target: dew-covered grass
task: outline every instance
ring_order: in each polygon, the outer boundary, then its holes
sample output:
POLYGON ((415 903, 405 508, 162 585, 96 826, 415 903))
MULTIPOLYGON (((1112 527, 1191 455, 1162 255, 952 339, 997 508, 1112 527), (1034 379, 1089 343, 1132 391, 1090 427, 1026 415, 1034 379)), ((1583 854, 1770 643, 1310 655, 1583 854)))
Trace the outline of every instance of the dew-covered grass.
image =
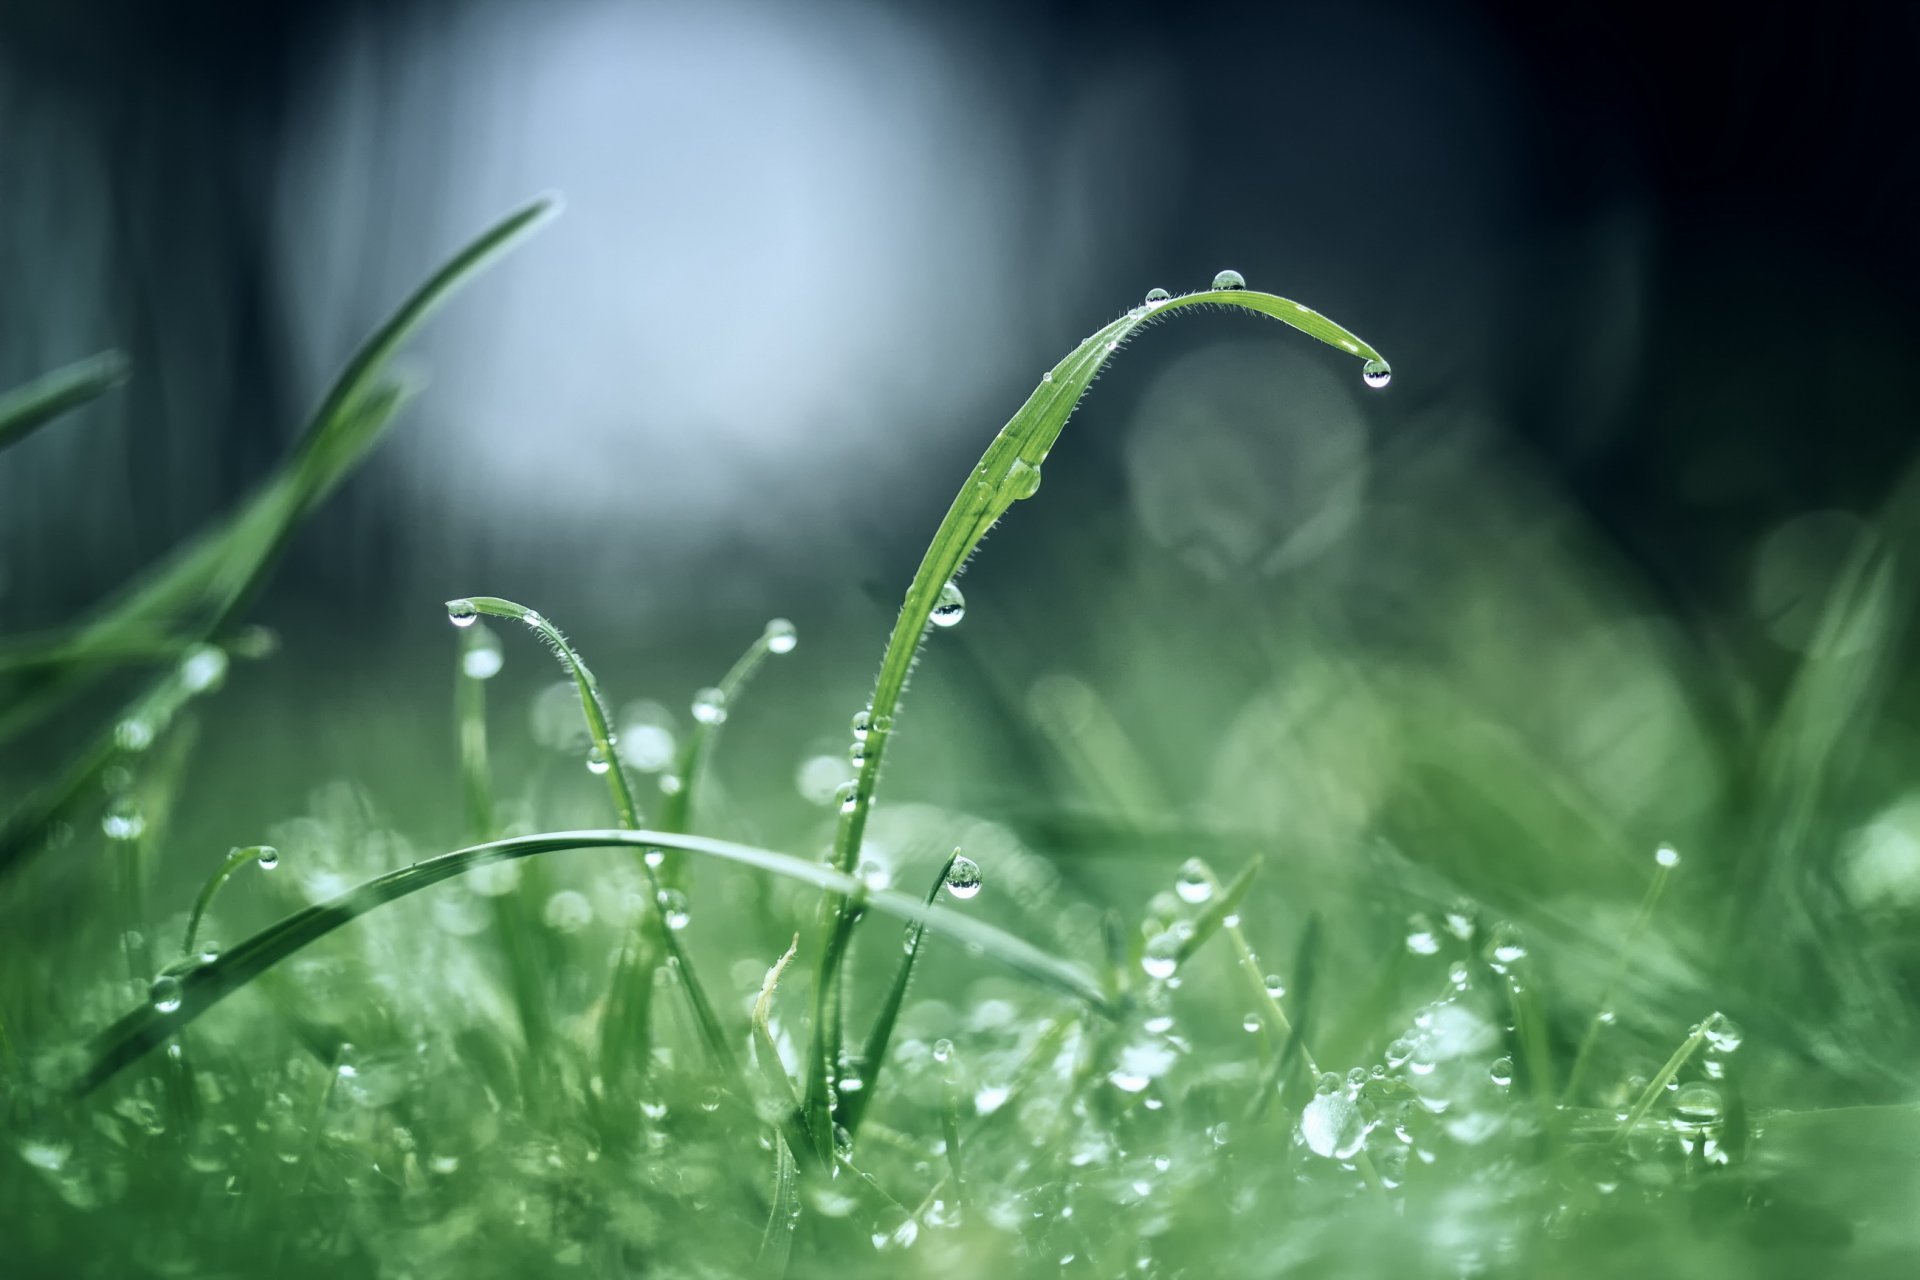
MULTIPOLYGON (((242 509, 69 633, 13 639, 0 653, 0 738, 9 743, 95 715, 10 807, 0 845, 10 927, 0 999, 7 1273, 27 1275, 1318 1275, 1911 1274, 1916 1141, 1910 974, 1920 828, 1902 794, 1897 718, 1879 699, 1900 657, 1902 499, 1825 594, 1802 662, 1773 686, 1741 681, 1737 714, 1690 761, 1724 783, 1667 844, 1440 670, 1305 648, 1231 727, 1059 674, 1039 681, 1014 718, 1053 783, 1042 802, 994 807, 927 799, 882 761, 915 733, 907 678, 974 621, 958 578, 990 529, 1033 498, 1064 425, 1106 363, 1146 327, 1202 304, 1284 321, 1377 390, 1392 377, 1381 354, 1326 318, 1225 272, 1191 295, 1155 290, 1051 368, 962 483, 912 579, 870 688, 848 687, 845 756, 804 753, 823 726, 752 722, 796 759, 805 817, 765 820, 755 797, 796 792, 791 770, 758 777, 729 764, 744 709, 806 649, 784 618, 712 660, 708 687, 606 689, 582 656, 606 641, 597 623, 478 593, 448 601, 447 679, 349 729, 440 754, 460 834, 383 809, 373 778, 316 778, 245 844, 211 855, 178 847, 176 804, 207 755, 196 711, 228 694, 235 663, 283 662, 245 610, 295 526, 376 440, 404 396, 385 362, 448 290, 541 216, 531 206, 458 254, 350 363, 290 460, 242 509), (1154 738, 1211 763, 1226 797, 1192 803, 1154 769, 1154 738)), ((111 355, 0 401, 0 445, 22 437, 123 374, 111 355)), ((1205 688, 1202 661, 1132 672, 1136 690, 1205 688)), ((1209 625, 1199 610, 1151 619, 1158 635, 1209 625)), ((1558 709, 1603 704, 1617 667, 1558 709)), ((1705 702, 1723 672, 1679 664, 1705 702)))

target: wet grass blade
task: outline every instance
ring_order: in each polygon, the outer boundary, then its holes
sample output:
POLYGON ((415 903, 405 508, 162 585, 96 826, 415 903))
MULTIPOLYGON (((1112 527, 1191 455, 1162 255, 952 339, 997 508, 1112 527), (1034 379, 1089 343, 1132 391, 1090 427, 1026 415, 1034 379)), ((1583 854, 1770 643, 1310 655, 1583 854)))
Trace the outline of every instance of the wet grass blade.
POLYGON ((787 1141, 776 1140, 774 1144, 776 1160, 774 1189, 769 1213, 756 1260, 756 1272, 768 1280, 781 1280, 787 1273, 800 1213, 796 1161, 787 1141))
POLYGON ((126 379, 131 369, 121 352, 109 350, 57 369, 0 396, 0 451, 20 442, 40 428, 73 409, 92 400, 126 379))
MULTIPOLYGON (((871 1028, 860 1063, 860 1069, 864 1073, 863 1088, 845 1098, 841 1120, 850 1135, 857 1135, 865 1110, 874 1093, 898 1017, 903 1005, 926 929, 923 922, 914 922, 908 925, 903 957, 881 1008, 871 1028)), ((960 851, 956 849, 942 864, 925 898, 927 908, 933 906, 960 851)))
POLYGON ((80 1092, 90 1091, 274 965, 374 909, 485 865, 570 850, 671 848, 767 872, 835 895, 865 892, 867 906, 925 926, 1052 989, 1083 1001, 1101 1012, 1113 1013, 1111 1001, 1090 973, 1002 930, 961 913, 891 890, 868 890, 856 880, 816 861, 735 843, 675 833, 607 829, 538 834, 452 851, 376 877, 331 900, 296 912, 180 976, 180 1007, 168 1013, 146 1004, 129 1012, 100 1034, 89 1066, 76 1086, 80 1092))
MULTIPOLYGON (((1347 330, 1301 304, 1274 295, 1232 288, 1201 291, 1144 304, 1096 331, 1050 371, 991 442, 944 516, 909 586, 890 637, 868 708, 869 726, 853 794, 837 829, 831 865, 849 873, 857 860, 899 704, 919 647, 931 628, 936 605, 990 529, 1018 501, 1031 497, 1040 489, 1042 467, 1071 414, 1112 355, 1140 329, 1179 310, 1202 305, 1227 306, 1274 318, 1366 362, 1365 373, 1378 386, 1391 373, 1378 352, 1347 330)), ((825 1122, 827 1087, 841 1052, 838 1027, 829 1027, 829 1034, 809 1065, 807 1104, 817 1122, 825 1122)), ((842 952, 851 940, 845 899, 829 904, 831 920, 821 974, 838 973, 842 952)), ((815 1025, 827 1025, 835 984, 817 982, 815 1025)))
POLYGON ((1260 1118, 1279 1093, 1291 1064, 1297 1059, 1310 1058, 1306 1051, 1305 1036, 1312 1017, 1320 921, 1317 913, 1309 916, 1294 957, 1293 995, 1295 1014, 1280 1052, 1261 1079, 1247 1109, 1246 1120, 1252 1122, 1260 1118))
MULTIPOLYGON (((1183 964, 1221 929, 1228 919, 1237 917, 1240 906, 1262 866, 1262 859, 1255 858, 1246 865, 1224 889, 1216 891, 1206 908, 1196 916, 1191 930, 1177 952, 1176 963, 1183 964)), ((1213 884, 1213 874, 1209 868, 1206 874, 1213 884)))
POLYGON ((11 697, 0 715, 0 745, 28 731, 90 686, 114 664, 98 658, 133 635, 182 632, 197 640, 216 634, 249 602, 297 525, 364 458, 391 422, 408 391, 384 374, 392 355, 453 292, 556 210, 557 201, 545 197, 511 213, 464 247, 417 289, 354 353, 305 427, 289 458, 235 513, 191 541, 76 632, 70 642, 97 659, 49 675, 11 697))

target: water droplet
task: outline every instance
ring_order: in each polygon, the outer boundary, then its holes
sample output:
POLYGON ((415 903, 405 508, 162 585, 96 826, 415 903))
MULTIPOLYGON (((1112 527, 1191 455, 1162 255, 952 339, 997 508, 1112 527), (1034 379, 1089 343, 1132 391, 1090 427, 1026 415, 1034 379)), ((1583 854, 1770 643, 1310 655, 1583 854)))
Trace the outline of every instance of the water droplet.
POLYGON ((728 712, 725 693, 717 687, 709 687, 701 690, 694 697, 691 710, 694 717, 699 722, 710 725, 718 725, 726 720, 728 712))
POLYGON ((179 979, 170 973, 162 973, 153 980, 149 990, 150 1002, 156 1011, 162 1013, 172 1013, 180 1008, 182 1001, 182 988, 179 979))
POLYGON ((263 845, 255 847, 255 855, 257 864, 262 871, 272 871, 280 865, 280 853, 275 847, 268 845, 263 845))
POLYGON ((1048 370, 1043 374, 1042 383, 1051 384, 1054 380, 1054 374, 1052 370, 1048 370))
POLYGON ((145 832, 145 815, 131 798, 122 797, 111 804, 102 818, 102 830, 109 839, 120 841, 133 841, 145 832))
POLYGON ((866 762, 866 744, 862 741, 857 739, 850 744, 848 755, 849 764, 856 770, 862 769, 866 762))
POLYGON ((661 793, 668 796, 676 795, 681 791, 684 785, 683 779, 676 774, 668 772, 661 774, 657 777, 656 784, 661 793))
POLYGON ((610 771, 610 762, 606 753, 597 745, 591 748, 586 758, 586 766, 589 772, 595 775, 604 775, 610 771))
POLYGON ((1178 965, 1178 957, 1182 944, 1180 937, 1170 930, 1156 935, 1147 942, 1143 950, 1141 963, 1143 971, 1151 978, 1162 980, 1172 977, 1178 965))
POLYGON ((466 640, 461 657, 461 670, 466 677, 477 680, 489 680, 501 671, 504 665, 504 649, 497 635, 488 628, 482 626, 474 629, 466 640))
POLYGON ((1204 864, 1198 858, 1187 860, 1182 866, 1175 884, 1175 892, 1181 900, 1189 904, 1201 904, 1210 899, 1213 893, 1213 883, 1204 864))
POLYGON ((776 618, 767 622, 762 639, 770 653, 781 655, 792 652, 797 647, 797 628, 790 620, 783 618, 776 618))
POLYGON ((871 890, 883 890, 891 887, 891 873, 885 864, 873 859, 863 859, 856 868, 856 876, 871 890))
POLYGON ((850 780, 839 786, 837 794, 840 813, 847 814, 854 812, 858 803, 858 785, 857 781, 850 780))
POLYGON ((1406 938, 1406 944, 1409 951, 1418 955, 1434 955, 1439 951, 1440 943, 1431 920, 1424 915, 1417 914, 1409 920, 1409 932, 1406 938))
POLYGON ((949 581, 941 588, 931 615, 931 621, 936 627, 949 628, 958 625, 963 619, 966 606, 963 594, 954 582, 949 581))
POLYGON ((1490 1078, 1495 1085, 1505 1089, 1512 1083, 1514 1072, 1514 1065, 1511 1059, 1507 1057, 1501 1057, 1494 1060, 1490 1067, 1490 1078))
POLYGON ((1461 940, 1470 940, 1475 930, 1473 908, 1470 903, 1461 903, 1456 905, 1447 912, 1445 918, 1446 927, 1451 934, 1461 940))
POLYGON ((1225 290, 1241 290, 1245 288, 1245 279, 1237 270, 1226 269, 1221 271, 1214 277, 1211 288, 1216 291, 1225 290))
POLYGON ((1682 1121, 1695 1126, 1711 1123, 1720 1119, 1724 1108, 1721 1094, 1715 1086, 1701 1082, 1693 1082, 1680 1087, 1674 1094, 1671 1103, 1677 1122, 1682 1121))
POLYGON ((643 858, 645 865, 651 869, 657 869, 664 864, 666 856, 664 849, 652 846, 645 851, 643 858))
POLYGON ((932 1055, 935 1062, 944 1064, 949 1062, 952 1058, 954 1047, 950 1039, 942 1038, 937 1040, 932 1047, 932 1055))
POLYGON ((121 751, 136 753, 146 750, 152 743, 156 732, 152 723, 144 718, 131 717, 121 721, 116 725, 114 733, 115 744, 121 751))
POLYGON ((1318 1093, 1303 1110, 1299 1126, 1300 1136, 1309 1149, 1322 1157, 1343 1160, 1350 1159, 1364 1146, 1368 1127, 1355 1100, 1345 1090, 1318 1093))
POLYGON ((462 598, 448 601, 446 607, 449 620, 456 626, 461 627, 471 626, 478 618, 478 610, 472 600, 462 598))
POLYGON ((1385 1054, 1385 1062, 1391 1068, 1397 1068, 1407 1063, 1415 1051, 1415 1044, 1407 1038, 1398 1038, 1388 1044, 1385 1054))
POLYGON ((1017 458, 1010 467, 1006 482, 1006 487, 1013 500, 1018 501, 1032 497, 1041 488, 1042 476, 1040 468, 1017 458))
POLYGON ((1491 966, 1504 973, 1504 967, 1513 965, 1527 955, 1526 948, 1511 925, 1503 923, 1495 927, 1486 954, 1491 966))
POLYGON ((592 919, 592 907, 587 898, 580 893, 572 890, 561 890, 550 896, 543 909, 543 920, 551 928, 563 933, 575 933, 586 927, 592 919))
POLYGON ((657 900, 663 920, 670 929, 677 931, 683 929, 690 922, 690 911, 686 897, 682 892, 676 889, 667 888, 660 891, 657 900))
POLYGON ((1743 1042, 1743 1030, 1724 1014, 1715 1011, 1703 1025, 1703 1032, 1706 1040, 1713 1049, 1722 1053, 1735 1052, 1743 1042))
POLYGON ((1168 300, 1171 295, 1167 290, 1158 287, 1149 290, 1145 296, 1145 303, 1150 306, 1168 300))
POLYGON ((1610 1007, 1599 1011, 1595 1018, 1601 1025, 1610 1026, 1617 1021, 1617 1013, 1610 1007))
POLYGON ((851 722, 851 729, 853 737, 856 741, 865 741, 871 731, 872 717, 869 710, 862 710, 854 715, 851 722))
POLYGON ((224 680, 229 664, 227 653, 217 645, 203 644, 195 647, 185 655, 179 669, 180 683, 189 693, 200 693, 214 688, 224 680))
POLYGON ((949 893, 957 899, 965 900, 976 896, 982 887, 982 876, 979 866, 971 859, 956 853, 946 873, 945 885, 949 893))
POLYGON ((1456 990, 1466 991, 1470 981, 1470 971, 1465 961, 1454 961, 1449 968, 1449 981, 1456 990))
POLYGON ((1363 364, 1363 380, 1368 387, 1378 389, 1388 386, 1392 376, 1390 367, 1384 360, 1370 359, 1363 364))
POLYGON ((1669 845, 1663 844, 1656 850, 1655 861, 1659 867, 1670 869, 1678 865, 1680 858, 1678 851, 1669 845))
POLYGON ((1284 997, 1286 993, 1286 987, 1282 978, 1277 974, 1268 974, 1264 979, 1264 985, 1267 995, 1276 1001, 1284 997))
POLYGON ((216 940, 206 939, 200 942, 197 952, 197 961, 202 964, 210 964, 218 960, 220 953, 220 945, 216 940))
POLYGON ((1261 1027, 1261 1021, 1257 1014, 1250 1012, 1243 1016, 1242 1025, 1243 1031, 1249 1034, 1257 1033, 1261 1027))

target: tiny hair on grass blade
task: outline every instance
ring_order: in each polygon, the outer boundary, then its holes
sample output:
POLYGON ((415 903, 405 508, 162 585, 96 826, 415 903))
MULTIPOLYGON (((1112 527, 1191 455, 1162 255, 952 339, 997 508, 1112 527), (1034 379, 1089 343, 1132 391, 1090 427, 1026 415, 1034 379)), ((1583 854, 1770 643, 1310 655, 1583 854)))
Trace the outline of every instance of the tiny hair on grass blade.
POLYGON ((898 891, 866 889, 858 880, 810 860, 737 843, 680 834, 641 830, 604 829, 535 834, 457 850, 375 877, 329 901, 298 911, 221 953, 218 958, 179 974, 178 1006, 164 1011, 149 1003, 131 1011, 98 1034, 91 1061, 74 1086, 77 1093, 87 1093, 172 1036, 205 1011, 282 960, 377 907, 486 865, 566 850, 659 847, 748 866, 839 894, 863 893, 869 907, 924 926, 1107 1014, 1115 1011, 1111 999, 1090 973, 992 925, 898 891))

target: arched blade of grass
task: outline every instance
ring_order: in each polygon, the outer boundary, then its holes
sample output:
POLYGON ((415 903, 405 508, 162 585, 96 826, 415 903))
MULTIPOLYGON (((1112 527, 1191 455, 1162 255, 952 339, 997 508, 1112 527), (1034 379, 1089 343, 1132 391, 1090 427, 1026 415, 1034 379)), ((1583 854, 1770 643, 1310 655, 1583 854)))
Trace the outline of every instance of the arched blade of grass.
MULTIPOLYGON (((1183 964, 1229 921, 1233 921, 1232 927, 1237 933, 1239 908, 1263 864, 1261 859, 1255 857, 1223 889, 1215 888, 1205 909, 1196 916, 1188 933, 1176 954, 1176 964, 1183 964)), ((1210 884, 1217 886, 1218 882, 1211 869, 1202 860, 1194 859, 1204 868, 1210 884)), ((1261 991, 1270 997, 1261 981, 1261 991)), ((1251 958, 1251 951, 1246 951, 1247 958, 1251 958)))
MULTIPOLYGON (((448 614, 458 625, 480 614, 521 622, 535 632, 552 650, 575 684, 592 745, 597 770, 606 779, 618 820, 627 829, 638 829, 643 822, 623 763, 619 758, 607 713, 594 676, 560 630, 542 614, 523 605, 497 597, 473 597, 448 601, 448 614)), ((735 1059, 720 1020, 672 927, 666 921, 663 900, 665 890, 653 865, 643 855, 638 861, 651 898, 647 919, 652 922, 660 945, 675 969, 705 1046, 714 1061, 731 1071, 735 1059)), ((623 982, 633 975, 617 974, 623 982)))
POLYGON ((90 1064, 75 1086, 81 1094, 93 1089, 277 963, 376 908, 486 865, 569 850, 670 848, 760 870, 837 895, 864 894, 866 905, 907 921, 915 921, 1058 992, 1080 1000, 1104 1013, 1114 1012, 1111 1001, 1095 979, 1084 970, 988 923, 892 890, 875 890, 817 861, 711 838, 646 830, 603 829, 538 834, 502 840, 433 857, 371 879, 329 901, 295 912, 182 976, 179 1008, 164 1012, 150 1004, 132 1010, 98 1035, 90 1064))
MULTIPOLYGON (((1201 305, 1225 305, 1277 319, 1367 362, 1366 372, 1383 382, 1390 370, 1378 352, 1345 329, 1303 305, 1278 296, 1241 289, 1215 289, 1174 297, 1141 306, 1096 331, 1048 373, 990 444, 942 520, 912 580, 887 645, 868 710, 869 725, 863 762, 837 832, 832 865, 847 873, 856 863, 887 747, 906 682, 940 596, 987 533, 1015 502, 1033 496, 1040 487, 1042 466, 1069 417, 1109 358, 1141 328, 1178 310, 1201 305)), ((816 1124, 828 1123, 828 1084, 840 1054, 839 1030, 833 1027, 826 1044, 809 1065, 807 1104, 816 1124)), ((833 996, 831 984, 819 983, 816 992, 815 1025, 823 1025, 833 996)), ((848 941, 845 929, 828 929, 828 948, 844 948, 848 941)), ((839 957, 830 951, 822 956, 821 972, 838 971, 839 957)), ((846 904, 843 900, 830 906, 836 918, 845 918, 846 904)))
MULTIPOLYGON (((701 701, 711 703, 719 712, 718 716, 697 714, 673 768, 681 786, 665 798, 657 826, 668 831, 691 831, 694 814, 694 800, 719 730, 755 672, 769 654, 790 652, 796 643, 793 625, 785 619, 774 619, 740 656, 713 689, 701 701)), ((684 859, 670 856, 661 868, 661 876, 668 884, 684 888, 684 859)))
MULTIPOLYGON (((851 1136, 856 1136, 867 1106, 875 1092, 897 1019, 903 1006, 925 932, 925 923, 915 922, 908 925, 903 957, 882 1006, 871 1027, 860 1063, 863 1079, 862 1088, 852 1093, 843 1092, 840 1121, 851 1136)), ((960 851, 956 849, 942 864, 925 898, 926 906, 932 908, 960 851)))
MULTIPOLYGON (((770 1029, 771 1004, 780 978, 798 952, 799 936, 796 932, 789 947, 768 971, 751 1013, 752 1055, 758 1065, 765 1087, 768 1107, 781 1117, 773 1143, 789 1162, 796 1157, 812 1155, 814 1148, 793 1082, 788 1075, 770 1029)), ((780 1198, 776 1196, 773 1214, 769 1219, 768 1232, 772 1233, 781 1208, 780 1198)))
POLYGON ((1673 867, 1678 864, 1678 854, 1663 845, 1656 855, 1656 868, 1635 914, 1621 939, 1617 956, 1594 1013, 1586 1029, 1560 1096, 1561 1105, 1569 1105, 1574 1102, 1588 1064, 1597 1045, 1601 1029, 1610 1015, 1614 996, 1627 970, 1634 948, 1663 896, 1673 867))
POLYGON ((180 953, 182 960, 192 956, 200 925, 208 908, 226 882, 242 867, 251 863, 270 869, 278 864, 278 852, 270 846, 254 845, 233 848, 215 872, 204 884, 191 909, 185 930, 180 953))
POLYGON ((110 349, 45 374, 31 382, 0 395, 0 451, 20 442, 43 426, 71 410, 94 399, 126 379, 131 369, 123 353, 110 349))
POLYGON ((1625 1139, 1649 1112, 1684 1065, 1707 1039, 1711 1018, 1694 1027, 1687 1038, 1683 1041, 1647 1085, 1616 1131, 1614 1137, 1616 1143, 1625 1139))
POLYGON ((1309 916, 1295 952, 1292 979, 1296 1017, 1287 1025, 1287 1034, 1281 1050, 1262 1077, 1247 1108, 1245 1119, 1250 1123, 1258 1120, 1277 1096, 1291 1064, 1297 1059, 1304 1060, 1310 1073, 1319 1074, 1306 1048, 1305 1036, 1313 1014, 1320 919, 1317 913, 1309 916))
MULTIPOLYGON (((234 513, 182 547, 75 633, 72 642, 84 649, 119 640, 128 634, 181 631, 199 639, 218 634, 252 597, 297 524, 349 474, 384 433, 405 395, 384 373, 393 354, 454 291, 557 210, 558 200, 544 197, 512 212, 461 249, 412 294, 354 353, 309 420, 289 458, 234 513)), ((96 661, 51 675, 9 700, 0 715, 0 745, 27 731, 93 684, 112 664, 96 661)))

